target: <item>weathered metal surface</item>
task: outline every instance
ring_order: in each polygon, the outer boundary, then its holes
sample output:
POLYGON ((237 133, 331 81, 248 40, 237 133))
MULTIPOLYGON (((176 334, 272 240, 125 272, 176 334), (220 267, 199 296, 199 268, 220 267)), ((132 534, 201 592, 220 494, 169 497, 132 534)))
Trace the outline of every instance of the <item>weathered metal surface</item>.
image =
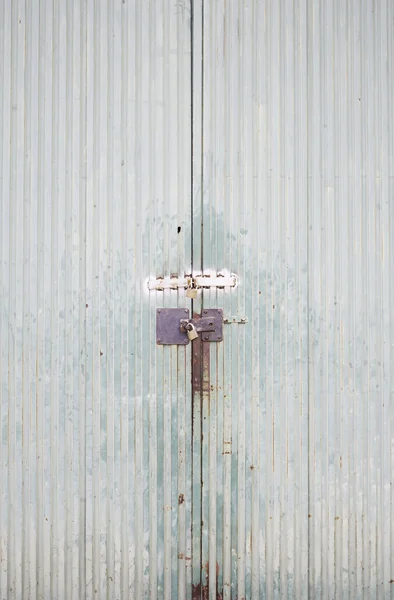
POLYGON ((191 546, 190 349, 155 346, 156 307, 187 307, 184 291, 148 292, 145 279, 162 273, 191 273, 190 196, 191 140, 190 3, 108 0, 5 0, 0 3, 0 476, 0 598, 185 598, 191 596, 191 546))
POLYGON ((257 0, 205 1, 103 0, 4 0, 0 8, 0 435, 0 596, 12 598, 369 598, 390 598, 393 593, 394 565, 393 489, 394 257, 393 179, 394 117, 394 4, 389 0, 257 0), (225 318, 242 320, 227 328, 222 345, 197 340, 187 348, 155 346, 156 308, 188 308, 186 292, 192 280, 198 294, 191 305, 194 319, 207 307, 222 308, 225 318))
POLYGON ((229 2, 195 2, 194 36, 195 76, 203 93, 198 123, 203 135, 194 140, 194 153, 201 152, 203 163, 197 161, 194 194, 195 243, 193 251, 194 267, 208 273, 225 267, 239 274, 239 284, 235 290, 202 290, 201 306, 223 306, 224 315, 246 315, 249 323, 226 328, 224 344, 210 349, 210 382, 198 405, 201 415, 202 538, 200 595, 212 598, 223 591, 223 598, 390 598, 393 593, 394 552, 393 501, 393 397, 394 286, 393 153, 394 142, 393 83, 394 4, 389 1, 236 0, 229 2))
POLYGON ((308 209, 309 421, 309 588, 316 597, 389 598, 393 596, 394 550, 393 508, 394 504, 394 352, 394 213, 393 190, 394 106, 393 99, 394 63, 394 5, 392 1, 310 3, 308 45, 308 209))

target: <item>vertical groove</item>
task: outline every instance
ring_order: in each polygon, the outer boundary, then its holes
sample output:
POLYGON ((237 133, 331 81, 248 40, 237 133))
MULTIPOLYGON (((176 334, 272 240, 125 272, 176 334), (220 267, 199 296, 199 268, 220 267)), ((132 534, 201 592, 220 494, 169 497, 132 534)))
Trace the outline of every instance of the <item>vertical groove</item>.
POLYGON ((52 102, 52 185, 51 194, 52 198, 51 223, 51 297, 52 301, 51 310, 51 376, 50 393, 51 399, 50 422, 50 441, 51 447, 50 474, 52 486, 50 520, 51 526, 50 547, 51 551, 50 570, 50 591, 51 597, 58 597, 59 591, 59 531, 58 526, 59 518, 58 513, 59 459, 59 392, 58 385, 59 363, 59 304, 58 300, 59 290, 58 275, 59 271, 58 254, 58 236, 59 200, 58 196, 59 182, 58 178, 59 164, 59 141, 55 133, 58 129, 59 116, 59 20, 55 0, 53 6, 53 57, 52 102))
MULTIPOLYGON (((10 122, 9 116, 10 92, 10 48, 9 3, 3 2, 0 15, 0 46, 2 50, 0 54, 0 79, 4 93, 0 95, 0 169, 1 173, 0 184, 0 278, 0 339, 4 340, 8 339, 8 313, 9 297, 7 280, 9 276, 7 267, 8 239, 7 233, 8 229, 9 181, 10 168, 7 163, 10 159, 10 122)), ((5 597, 8 592, 8 554, 7 550, 8 518, 8 503, 7 499, 8 491, 8 467, 7 462, 8 446, 8 436, 4 434, 8 428, 7 424, 8 416, 7 372, 8 368, 8 344, 5 340, 0 346, 0 474, 3 485, 0 495, 0 551, 4 559, 4 565, 0 572, 0 593, 5 597)))
POLYGON ((86 246, 87 242, 87 190, 86 186, 87 174, 87 126, 86 122, 87 108, 87 21, 86 16, 87 4, 86 0, 80 0, 80 45, 81 57, 80 80, 80 97, 79 116, 80 120, 79 151, 80 168, 79 197, 79 212, 80 216, 79 229, 79 250, 80 254, 79 277, 79 377, 78 385, 79 399, 79 452, 78 471, 79 479, 78 483, 79 495, 79 529, 78 533, 79 551, 78 580, 79 580, 78 597, 84 600, 87 591, 86 564, 86 519, 87 515, 86 506, 86 466, 87 462, 86 453, 87 448, 86 439, 86 394, 87 378, 86 374, 87 364, 87 322, 86 318, 87 308, 86 284, 87 280, 87 268, 86 264, 87 258, 86 246))
MULTIPOLYGON (((64 556, 64 565, 65 593, 67 597, 72 597, 73 579, 73 524, 74 520, 73 501, 73 484, 72 480, 73 462, 73 343, 72 327, 73 307, 73 280, 72 276, 73 266, 72 246, 73 226, 74 192, 71 178, 66 176, 65 187, 64 224, 64 234, 65 238, 64 247, 65 272, 64 305, 64 325, 65 339, 64 352, 65 368, 64 372, 65 382, 64 437, 64 484, 65 494, 63 499, 64 503, 65 523, 64 556)), ((73 121, 73 78, 74 74, 72 57, 73 53, 73 31, 72 16, 73 10, 72 3, 67 0, 65 16, 66 20, 66 66, 65 127, 67 132, 65 148, 65 161, 64 168, 66 175, 72 173, 72 140, 74 132, 73 121)), ((38 273, 42 272, 42 267, 38 261, 38 273)), ((37 438, 41 439, 41 434, 37 427, 37 438)), ((37 403, 37 413, 39 409, 39 403, 37 403)), ((41 13, 44 17, 44 8, 41 13)))
MULTIPOLYGON (((158 433, 157 422, 156 362, 154 347, 150 350, 149 365, 149 377, 151 393, 149 405, 149 525, 150 536, 149 551, 151 557, 157 557, 158 549, 157 514, 157 505, 158 501, 157 486, 158 455, 157 438, 158 433)), ((156 21, 160 23, 163 13, 158 12, 154 2, 149 1, 149 20, 151 24, 151 34, 149 38, 149 104, 154 107, 158 92, 156 84, 156 70, 155 52, 157 41, 156 21)), ((156 118, 157 110, 153 109, 150 116, 149 127, 149 144, 150 152, 149 156, 150 164, 149 171, 154 174, 157 170, 156 151, 156 128, 160 120, 156 118)), ((156 241, 155 228, 155 218, 151 210, 149 232, 149 273, 154 272, 156 266, 154 261, 156 241)), ((151 563, 151 567, 149 571, 149 587, 151 600, 156 600, 158 593, 158 572, 156 558, 151 563)), ((157 179, 153 177, 149 179, 149 193, 150 199, 156 198, 158 191, 157 179)), ((153 339, 156 333, 153 325, 150 329, 150 335, 153 339)))
POLYGON ((129 567, 128 538, 128 499, 129 495, 128 486, 129 481, 127 468, 128 458, 129 428, 129 384, 128 353, 127 312, 129 295, 128 276, 130 265, 128 259, 128 249, 129 237, 127 233, 128 217, 127 219, 128 175, 129 156, 127 142, 128 120, 129 74, 128 70, 129 60, 129 38, 128 34, 129 14, 128 7, 126 3, 122 7, 121 58, 121 74, 124 90, 121 96, 121 157, 123 168, 121 172, 121 210, 120 225, 121 253, 120 304, 120 396, 121 397, 119 433, 120 437, 120 559, 120 597, 125 597, 129 592, 129 567))
POLYGON ((49 579, 49 555, 44 551, 49 541, 49 514, 50 494, 45 483, 47 476, 50 457, 48 452, 49 444, 48 434, 49 430, 46 417, 49 407, 49 396, 47 386, 50 349, 47 338, 49 328, 48 315, 50 304, 48 297, 49 282, 45 277, 49 264, 49 219, 46 212, 47 200, 51 186, 51 169, 48 164, 51 148, 50 130, 51 126, 51 58, 50 51, 52 47, 51 29, 48 25, 51 19, 51 7, 45 11, 40 1, 36 6, 38 39, 37 54, 37 91, 37 116, 40 126, 37 130, 37 144, 36 151, 37 161, 36 172, 37 176, 35 222, 36 227, 35 236, 36 246, 31 254, 35 255, 35 259, 37 267, 34 290, 31 295, 36 303, 35 336, 35 379, 35 403, 36 407, 35 418, 35 465, 36 469, 34 501, 36 522, 35 539, 36 549, 35 582, 37 598, 43 598, 49 579))
MULTIPOLYGON (((135 367, 134 374, 134 404, 133 408, 134 414, 134 488, 135 520, 134 531, 136 548, 135 559, 135 597, 143 597, 143 553, 139 549, 143 548, 143 512, 142 489, 142 457, 138 450, 143 446, 142 411, 141 369, 142 365, 139 360, 141 349, 141 335, 136 332, 134 346, 135 367)), ((135 34, 135 72, 140 89, 136 89, 135 128, 135 149, 136 173, 134 194, 135 200, 134 212, 135 218, 134 230, 135 240, 135 255, 133 280, 136 280, 141 267, 141 242, 138 236, 138 227, 141 223, 142 185, 142 95, 143 83, 142 62, 143 28, 142 22, 143 18, 144 6, 137 2, 135 6, 135 21, 136 25, 135 34)), ((134 325, 133 330, 137 330, 137 315, 141 310, 141 300, 139 290, 134 286, 134 300, 135 304, 134 325)))
POLYGON ((93 98, 93 195, 90 200, 92 204, 92 282, 92 370, 92 537, 92 598, 99 598, 101 594, 100 589, 100 468, 100 404, 101 400, 100 387, 100 331, 99 327, 100 321, 100 264, 99 223, 101 208, 101 202, 100 183, 98 179, 100 171, 100 151, 101 135, 100 118, 101 114, 100 91, 100 66, 99 62, 100 52, 100 2, 90 6, 93 12, 93 98))
MULTIPOLYGON (((205 34, 204 5, 203 0, 192 0, 192 25, 193 29, 192 40, 192 74, 193 134, 192 141, 193 157, 192 180, 192 237, 192 274, 201 273, 202 265, 202 209, 204 192, 202 174, 204 167, 203 145, 204 85, 204 39, 205 34)), ((192 346, 192 387, 191 428, 191 560, 190 578, 192 585, 192 595, 201 595, 201 572, 202 538, 201 532, 202 510, 201 498, 202 490, 201 482, 202 474, 201 470, 202 466, 201 449, 202 444, 201 433, 201 395, 199 390, 201 378, 201 374, 198 370, 200 362, 196 344, 192 346)), ((193 315, 201 313, 201 295, 191 302, 191 311, 193 315)))
POLYGON ((106 432, 106 533, 106 595, 108 600, 114 597, 115 587, 115 557, 114 516, 114 448, 115 444, 114 433, 114 332, 114 286, 113 273, 116 266, 115 259, 116 247, 114 247, 114 213, 116 213, 118 199, 115 194, 115 159, 119 159, 114 144, 114 122, 116 118, 114 102, 114 78, 115 74, 114 55, 114 4, 110 1, 107 5, 107 55, 106 59, 108 87, 106 126, 107 155, 106 208, 106 227, 107 235, 106 244, 105 285, 106 307, 106 420, 105 428, 106 432))
POLYGON ((31 250, 30 233, 30 198, 32 149, 31 144, 31 100, 28 96, 28 89, 32 95, 32 66, 29 59, 32 55, 33 19, 31 4, 26 16, 25 72, 24 91, 27 98, 25 105, 25 137, 24 142, 26 157, 24 164, 24 189, 23 198, 24 202, 23 211, 23 335, 22 342, 23 346, 22 379, 22 395, 23 399, 22 420, 23 453, 22 484, 22 592, 24 597, 29 598, 31 593, 30 584, 30 547, 31 525, 29 516, 30 498, 30 462, 29 449, 30 427, 30 349, 31 339, 30 330, 31 326, 30 313, 30 254, 31 250))
POLYGON ((21 65, 21 55, 23 51, 23 46, 21 42, 24 24, 20 13, 21 5, 15 1, 11 5, 11 46, 10 50, 11 60, 10 95, 11 108, 10 117, 10 146, 9 177, 9 189, 6 193, 9 198, 9 250, 8 311, 8 392, 9 396, 8 411, 8 508, 7 515, 8 519, 7 576, 7 597, 16 599, 20 593, 19 571, 16 566, 20 564, 17 555, 20 551, 17 541, 18 533, 16 529, 18 515, 17 444, 17 420, 18 416, 17 379, 16 367, 17 363, 16 345, 17 339, 17 276, 19 269, 17 263, 17 219, 19 198, 21 197, 21 178, 18 173, 18 149, 21 145, 20 132, 21 119, 17 117, 23 114, 23 103, 21 102, 19 85, 23 70, 23 62, 21 65))
POLYGON ((121 506, 120 525, 121 529, 120 558, 121 562, 120 571, 120 597, 125 597, 129 592, 129 588, 128 515, 129 487, 128 464, 129 428, 129 361, 128 357, 129 345, 127 324, 128 320, 127 309, 128 311, 129 292, 128 275, 131 268, 128 258, 129 237, 128 232, 128 197, 129 187, 128 183, 129 161, 129 156, 127 139, 129 112, 128 102, 130 85, 129 64, 129 38, 128 34, 129 16, 128 6, 125 2, 122 6, 121 56, 121 75, 124 91, 121 96, 121 157, 123 169, 121 171, 121 222, 120 226, 121 252, 120 309, 120 390, 121 400, 120 427, 119 431, 120 439, 120 500, 121 506))

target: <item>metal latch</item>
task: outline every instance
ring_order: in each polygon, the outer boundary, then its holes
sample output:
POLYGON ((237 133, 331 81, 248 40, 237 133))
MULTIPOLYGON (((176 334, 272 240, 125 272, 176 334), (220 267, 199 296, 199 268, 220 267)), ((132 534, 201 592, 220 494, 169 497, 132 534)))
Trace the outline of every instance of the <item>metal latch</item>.
POLYGON ((159 308, 156 312, 156 340, 158 345, 186 345, 192 340, 200 336, 203 341, 214 342, 220 342, 223 338, 223 313, 222 309, 204 309, 201 316, 197 316, 191 319, 189 309, 167 308, 159 308))
POLYGON ((168 277, 149 278, 147 281, 147 286, 150 291, 163 291, 168 289, 173 290, 183 289, 188 290, 194 290, 218 288, 221 289, 238 287, 238 277, 235 273, 227 274, 220 272, 216 274, 210 274, 184 275, 184 277, 179 277, 175 274, 168 277))

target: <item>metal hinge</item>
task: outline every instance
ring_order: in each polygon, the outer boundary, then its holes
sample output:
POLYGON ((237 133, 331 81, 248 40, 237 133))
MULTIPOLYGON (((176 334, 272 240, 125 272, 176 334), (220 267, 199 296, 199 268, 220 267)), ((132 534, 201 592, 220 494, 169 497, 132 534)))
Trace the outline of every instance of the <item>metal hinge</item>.
POLYGON ((222 309, 204 309, 201 317, 189 318, 189 309, 167 308, 158 308, 156 312, 156 340, 158 345, 186 345, 201 334, 202 341, 217 342, 223 341, 223 313, 222 309))

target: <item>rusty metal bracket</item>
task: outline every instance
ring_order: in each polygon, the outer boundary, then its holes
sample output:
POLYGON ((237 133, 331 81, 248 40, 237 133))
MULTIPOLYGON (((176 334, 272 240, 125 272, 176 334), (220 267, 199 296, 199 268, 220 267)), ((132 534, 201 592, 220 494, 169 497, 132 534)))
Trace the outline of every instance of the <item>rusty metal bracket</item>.
POLYGON ((196 328, 197 332, 201 331, 201 338, 203 341, 214 342, 219 342, 223 340, 223 309, 203 309, 201 317, 195 317, 192 322, 196 328))
POLYGON ((218 342, 222 341, 223 337, 223 313, 222 309, 204 309, 201 317, 196 316, 192 319, 189 318, 189 309, 167 308, 159 308, 156 312, 156 342, 160 345, 187 345, 190 341, 187 334, 186 325, 192 324, 203 341, 218 342))

